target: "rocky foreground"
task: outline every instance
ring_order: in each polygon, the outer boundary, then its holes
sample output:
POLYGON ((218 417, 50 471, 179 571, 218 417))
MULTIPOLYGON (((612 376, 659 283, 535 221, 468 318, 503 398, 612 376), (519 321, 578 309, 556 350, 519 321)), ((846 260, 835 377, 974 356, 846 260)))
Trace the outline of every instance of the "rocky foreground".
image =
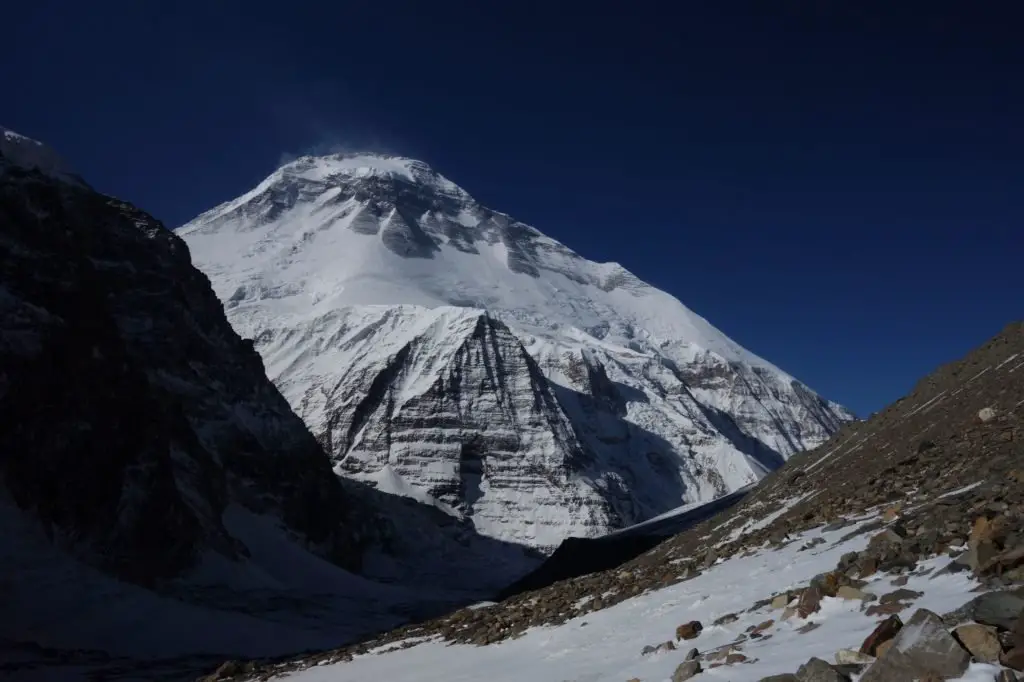
MULTIPOLYGON (((680 652, 674 682, 716 667, 745 664, 744 644, 766 637, 788 620, 810 626, 822 604, 856 599, 864 616, 878 620, 869 638, 836 642, 835 660, 793 661, 793 672, 765 680, 845 680, 858 673, 867 682, 916 679, 956 679, 973 664, 990 664, 996 680, 1013 680, 1024 664, 1024 450, 1021 414, 1024 398, 1024 325, 1016 322, 962 360, 944 366, 920 382, 909 395, 864 422, 846 426, 824 446, 793 458, 740 504, 617 568, 557 583, 538 591, 517 595, 489 608, 463 609, 441 619, 402 628, 374 640, 290 662, 226 664, 214 679, 240 675, 265 679, 281 673, 353 659, 394 642, 400 649, 439 639, 453 643, 491 645, 523 636, 531 627, 552 626, 654 596, 658 590, 679 589, 745 558, 789 551, 813 553, 830 537, 829 547, 858 546, 841 554, 832 569, 819 573, 802 586, 752 602, 749 612, 776 611, 726 646, 697 652, 688 659, 680 652), (914 583, 963 573, 965 587, 957 606, 941 614, 915 607, 914 583), (877 589, 882 577, 894 587, 890 592, 877 589)), ((712 619, 687 620, 676 634, 679 640, 699 640, 709 628, 729 628, 728 613, 712 619)), ((663 657, 669 645, 650 644, 663 657)))

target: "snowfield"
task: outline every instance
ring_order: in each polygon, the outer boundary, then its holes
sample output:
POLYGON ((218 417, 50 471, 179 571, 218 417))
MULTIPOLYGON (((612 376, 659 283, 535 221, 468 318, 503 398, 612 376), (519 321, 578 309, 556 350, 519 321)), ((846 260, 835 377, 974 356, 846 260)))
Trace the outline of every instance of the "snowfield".
MULTIPOLYGON (((870 532, 839 543, 839 539, 870 519, 863 519, 858 525, 831 532, 814 531, 801 535, 785 547, 722 561, 694 579, 570 620, 561 626, 530 629, 521 638, 483 647, 451 645, 435 640, 400 651, 394 643, 348 662, 316 666, 277 678, 297 682, 343 682, 361 680, 387 680, 391 682, 504 682, 622 682, 635 678, 648 682, 668 681, 691 646, 703 654, 732 643, 750 627, 774 618, 775 623, 764 630, 765 638, 742 641, 739 650, 750 662, 705 669, 694 679, 739 682, 756 682, 769 675, 793 672, 813 655, 832 663, 839 648, 857 649, 883 617, 867 617, 861 610, 861 601, 824 597, 819 611, 804 619, 796 616, 782 622, 781 611, 768 606, 749 612, 754 603, 806 583, 816 575, 833 570, 841 554, 866 548, 870 532), (674 639, 676 627, 694 619, 705 625, 698 638, 677 643, 678 650, 641 655, 643 647, 674 639), (726 613, 739 615, 736 621, 716 626, 711 624, 726 613), (801 550, 807 544, 822 541, 819 545, 801 550)), ((925 593, 900 615, 905 620, 919 607, 942 615, 969 601, 976 581, 966 573, 934 575, 912 575, 904 588, 925 593)), ((876 574, 862 590, 879 597, 894 590, 891 574, 876 574)), ((998 666, 974 663, 961 681, 991 682, 998 666)), ((946 556, 920 562, 920 569, 940 569, 950 560, 946 556)))

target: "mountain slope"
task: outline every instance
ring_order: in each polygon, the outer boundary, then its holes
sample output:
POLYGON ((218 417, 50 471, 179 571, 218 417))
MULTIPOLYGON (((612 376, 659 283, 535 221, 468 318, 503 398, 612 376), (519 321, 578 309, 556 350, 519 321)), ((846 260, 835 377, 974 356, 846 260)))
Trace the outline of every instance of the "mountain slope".
POLYGON ((1017 322, 963 358, 923 378, 910 394, 863 422, 846 426, 822 447, 796 456, 760 483, 735 506, 680 533, 633 560, 512 597, 483 609, 464 609, 436 621, 400 629, 373 640, 284 663, 256 665, 260 679, 326 680, 382 676, 395 680, 466 679, 485 673, 496 680, 535 679, 640 680, 691 679, 680 673, 691 657, 699 662, 697 679, 794 682, 813 679, 889 682, 930 679, 1012 682, 1024 671, 1024 399, 1024 323, 1017 322))
POLYGON ((736 344, 673 297, 646 284, 617 264, 591 262, 531 227, 489 209, 419 161, 371 155, 305 157, 281 168, 251 191, 204 214, 179 230, 225 305, 232 324, 243 336, 254 339, 273 381, 330 452, 340 472, 367 481, 390 474, 496 537, 551 548, 568 535, 596 535, 652 517, 680 504, 711 499, 755 481, 794 453, 820 443, 853 415, 736 344))

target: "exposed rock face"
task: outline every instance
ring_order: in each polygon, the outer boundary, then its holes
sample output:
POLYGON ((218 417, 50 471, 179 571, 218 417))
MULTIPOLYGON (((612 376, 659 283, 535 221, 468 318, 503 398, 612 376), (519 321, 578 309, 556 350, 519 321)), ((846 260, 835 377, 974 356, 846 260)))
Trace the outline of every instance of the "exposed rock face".
POLYGON ((238 559, 248 551, 225 527, 222 516, 232 504, 273 518, 293 541, 341 566, 358 567, 363 537, 358 516, 348 504, 322 450, 265 375, 259 354, 231 329, 206 277, 192 267, 186 245, 151 217, 129 204, 100 194, 54 165, 53 157, 23 142, 16 157, 0 151, 0 406, 5 420, 0 435, 0 482, 17 506, 37 518, 53 541, 83 559, 130 581, 146 584, 181 573, 207 551, 238 559))
POLYGON ((470 520, 485 535, 551 549, 568 536, 592 537, 648 519, 683 504, 709 500, 752 483, 794 453, 822 442, 853 415, 742 348, 669 295, 646 284, 617 264, 591 262, 531 227, 487 208, 421 162, 392 157, 360 155, 300 159, 278 170, 252 191, 204 214, 179 230, 227 307, 230 321, 241 334, 254 339, 272 380, 329 451, 340 473, 432 502, 470 520))

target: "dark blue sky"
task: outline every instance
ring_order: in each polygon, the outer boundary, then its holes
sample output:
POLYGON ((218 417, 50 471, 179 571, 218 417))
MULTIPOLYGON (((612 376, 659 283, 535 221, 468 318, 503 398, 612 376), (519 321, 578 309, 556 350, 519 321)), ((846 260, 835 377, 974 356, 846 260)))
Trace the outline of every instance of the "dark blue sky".
POLYGON ((375 148, 424 159, 486 203, 528 222, 594 260, 618 260, 643 278, 671 292, 741 343, 863 415, 893 401, 936 365, 958 357, 1022 315, 1024 283, 1024 55, 1015 3, 790 0, 652 3, 482 2, 62 2, 35 0, 5 5, 0 57, 0 123, 55 146, 97 189, 134 201, 173 227, 253 186, 287 155, 332 146, 375 148))

